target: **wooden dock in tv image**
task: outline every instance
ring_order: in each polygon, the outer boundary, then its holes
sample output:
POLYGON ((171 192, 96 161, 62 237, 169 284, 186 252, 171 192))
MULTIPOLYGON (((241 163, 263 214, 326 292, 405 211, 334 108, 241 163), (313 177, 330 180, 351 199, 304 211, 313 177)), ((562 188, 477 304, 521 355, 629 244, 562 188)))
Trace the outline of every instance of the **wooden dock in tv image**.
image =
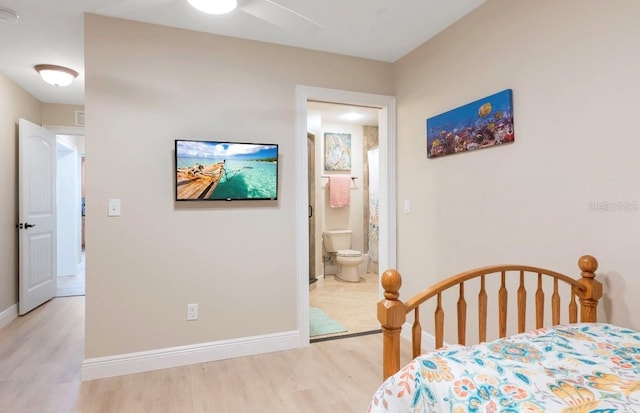
POLYGON ((177 168, 177 199, 182 200, 191 199, 196 200, 209 199, 217 186, 224 172, 225 161, 221 161, 213 164, 203 165, 197 163, 193 166, 177 168))

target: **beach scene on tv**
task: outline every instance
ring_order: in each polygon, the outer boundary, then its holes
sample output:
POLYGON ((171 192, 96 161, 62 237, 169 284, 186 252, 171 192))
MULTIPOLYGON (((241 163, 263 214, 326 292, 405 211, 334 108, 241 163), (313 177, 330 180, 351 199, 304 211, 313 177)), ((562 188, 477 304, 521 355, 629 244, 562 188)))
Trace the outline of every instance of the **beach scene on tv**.
POLYGON ((238 200, 277 199, 277 145, 177 140, 176 145, 176 200, 238 200))

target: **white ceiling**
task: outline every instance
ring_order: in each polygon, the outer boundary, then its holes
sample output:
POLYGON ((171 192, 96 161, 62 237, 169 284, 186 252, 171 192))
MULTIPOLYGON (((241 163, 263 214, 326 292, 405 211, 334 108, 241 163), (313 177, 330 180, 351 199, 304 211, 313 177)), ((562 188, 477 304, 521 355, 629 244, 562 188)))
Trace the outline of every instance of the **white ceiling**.
POLYGON ((199 31, 336 53, 390 62, 394 62, 480 5, 486 0, 238 0, 239 8, 224 16, 205 15, 191 8, 185 0, 0 0, 0 7, 14 10, 20 16, 16 22, 8 23, 0 16, 0 71, 41 101, 49 103, 84 104, 83 13, 87 12, 199 31), (41 80, 33 68, 35 64, 55 64, 69 67, 79 72, 79 76, 70 87, 62 88, 48 85, 41 80))
POLYGON ((379 113, 380 109, 371 107, 355 106, 340 104, 312 101, 307 102, 307 109, 309 117, 317 113, 320 117, 319 121, 323 124, 327 123, 338 124, 345 124, 365 126, 378 126, 379 113), (347 116, 355 113, 358 116, 352 119, 347 116))

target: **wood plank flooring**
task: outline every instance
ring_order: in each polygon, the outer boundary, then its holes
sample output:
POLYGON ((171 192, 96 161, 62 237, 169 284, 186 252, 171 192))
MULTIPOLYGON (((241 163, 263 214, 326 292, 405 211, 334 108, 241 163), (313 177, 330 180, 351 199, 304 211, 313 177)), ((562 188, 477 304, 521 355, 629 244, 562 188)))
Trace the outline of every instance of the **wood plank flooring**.
POLYGON ((18 318, 0 330, 0 412, 22 413, 27 412, 73 412, 80 389, 80 369, 84 354, 84 297, 64 297, 53 299, 24 316, 18 318))
POLYGON ((174 412, 178 413, 201 412, 365 412, 373 393, 381 383, 381 334, 315 343, 306 348, 220 361, 80 383, 80 368, 83 357, 84 311, 84 297, 55 298, 27 315, 14 321, 0 331, 0 412, 23 413, 54 413, 77 412, 85 413, 174 412))
POLYGON ((83 383, 77 411, 88 412, 140 411, 151 412, 365 412, 371 396, 380 383, 380 335, 315 344, 303 349, 240 358, 99 380, 83 383))

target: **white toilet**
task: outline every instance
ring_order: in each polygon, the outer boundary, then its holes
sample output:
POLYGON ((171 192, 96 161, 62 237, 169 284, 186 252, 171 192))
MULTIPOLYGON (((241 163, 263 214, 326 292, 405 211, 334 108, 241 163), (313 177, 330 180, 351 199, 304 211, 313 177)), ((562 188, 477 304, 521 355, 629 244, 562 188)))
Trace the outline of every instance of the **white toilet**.
POLYGON ((323 232, 323 243, 326 251, 336 256, 336 261, 338 265, 338 277, 345 281, 356 282, 360 282, 359 266, 364 260, 362 252, 350 249, 351 245, 351 240, 352 230, 333 230, 323 232))

